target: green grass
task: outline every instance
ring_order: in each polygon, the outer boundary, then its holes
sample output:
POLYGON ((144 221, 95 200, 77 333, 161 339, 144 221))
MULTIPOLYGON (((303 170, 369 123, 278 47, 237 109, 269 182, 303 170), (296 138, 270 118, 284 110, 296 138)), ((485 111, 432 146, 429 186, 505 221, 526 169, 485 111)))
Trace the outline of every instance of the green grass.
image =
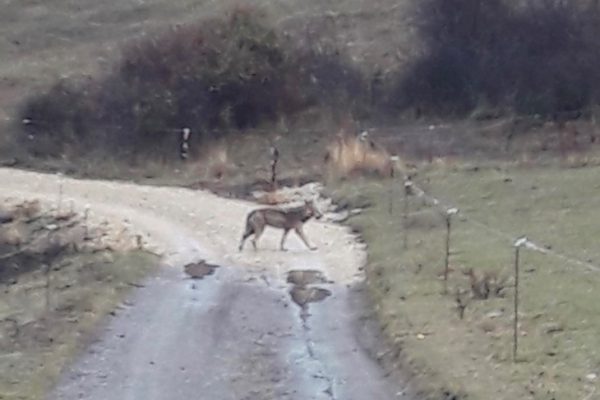
POLYGON ((105 252, 92 254, 81 254, 64 257, 54 265, 51 284, 50 309, 46 311, 45 280, 43 273, 39 270, 19 276, 18 284, 0 285, 0 391, 0 398, 6 400, 29 399, 41 399, 56 380, 61 371, 87 342, 100 321, 121 302, 132 286, 157 266, 156 257, 140 252, 117 254, 105 252), (11 320, 18 321, 18 332, 15 325, 11 320))
POLYGON ((432 169, 419 176, 418 182, 431 194, 447 205, 459 207, 462 212, 454 218, 451 241, 451 273, 449 281, 449 295, 442 295, 443 283, 439 276, 443 269, 446 227, 443 214, 413 196, 409 201, 408 248, 403 250, 404 232, 402 218, 403 199, 397 189, 392 216, 389 212, 390 191, 386 184, 366 181, 342 185, 335 195, 371 201, 374 205, 350 222, 360 230, 369 246, 369 287, 385 330, 392 343, 403 349, 402 358, 427 394, 446 390, 458 394, 468 394, 470 399, 549 399, 581 399, 590 394, 598 384, 585 376, 600 372, 600 309, 595 291, 600 283, 600 272, 593 272, 580 265, 529 250, 523 250, 522 255, 519 355, 517 364, 512 361, 512 287, 507 288, 505 297, 486 300, 472 300, 467 307, 464 320, 459 319, 453 293, 457 287, 469 290, 469 281, 460 270, 471 267, 478 271, 495 270, 513 282, 514 239, 524 234, 537 243, 574 258, 600 264, 600 251, 595 244, 600 228, 594 218, 600 200, 596 195, 600 168, 564 169, 549 166, 544 168, 492 168, 475 171, 443 168, 432 169), (562 330, 547 334, 547 330, 557 327, 562 330))

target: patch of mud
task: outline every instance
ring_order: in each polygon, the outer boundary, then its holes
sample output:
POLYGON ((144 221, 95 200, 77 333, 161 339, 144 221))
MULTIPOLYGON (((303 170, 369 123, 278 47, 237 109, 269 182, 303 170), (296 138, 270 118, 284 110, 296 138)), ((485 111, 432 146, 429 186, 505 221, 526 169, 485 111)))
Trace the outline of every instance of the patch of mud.
POLYGON ((297 286, 304 286, 312 284, 323 283, 332 283, 327 280, 321 271, 313 270, 293 270, 288 272, 287 277, 287 282, 297 286))
POLYGON ((315 270, 293 270, 288 272, 287 277, 287 282, 293 285, 290 291, 290 295, 293 301, 304 310, 306 309, 309 303, 319 302, 324 300, 332 294, 331 291, 317 286, 311 286, 317 284, 321 284, 334 283, 327 279, 321 271, 315 270))
POLYGON ((320 371, 313 377, 325 382, 326 387, 323 391, 327 398, 332 400, 336 399, 334 392, 334 379, 326 373, 324 365, 315 351, 313 342, 310 336, 309 318, 311 315, 309 311, 309 304, 323 301, 333 293, 330 290, 317 286, 319 284, 334 283, 326 278, 322 271, 315 270, 290 270, 287 275, 287 282, 292 285, 289 292, 293 302, 300 307, 299 316, 302 322, 303 336, 306 348, 306 354, 310 360, 320 366, 320 371))
POLYGON ((188 264, 184 266, 184 271, 191 279, 195 279, 200 280, 207 276, 214 274, 215 270, 220 266, 216 265, 210 264, 201 259, 200 261, 193 263, 188 264))
POLYGON ((310 302, 319 302, 323 300, 331 295, 331 291, 322 288, 316 287, 312 287, 294 286, 290 291, 291 298, 296 304, 303 308, 307 306, 310 302))

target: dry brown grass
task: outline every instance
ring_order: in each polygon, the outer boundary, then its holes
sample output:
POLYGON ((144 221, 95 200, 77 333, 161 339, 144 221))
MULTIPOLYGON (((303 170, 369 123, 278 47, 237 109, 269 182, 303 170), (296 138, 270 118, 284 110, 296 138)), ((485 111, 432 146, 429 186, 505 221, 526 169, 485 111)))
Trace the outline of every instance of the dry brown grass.
POLYGON ((19 223, 11 223, 11 224, 0 227, 0 245, 5 245, 17 247, 21 246, 25 239, 25 235, 19 223))
POLYGON ((325 161, 331 173, 339 177, 344 177, 360 175, 375 175, 381 177, 389 177, 394 175, 394 165, 389 152, 379 145, 366 134, 362 134, 358 136, 348 135, 344 129, 341 129, 327 148, 327 152, 325 157, 325 161))
POLYGON ((202 145, 205 147, 192 167, 200 178, 211 180, 220 180, 228 176, 234 169, 234 165, 230 157, 228 146, 224 140, 202 145))
POLYGON ((28 223, 33 220, 39 217, 41 212, 41 206, 38 200, 25 201, 15 204, 11 207, 8 207, 6 214, 12 218, 12 222, 8 224, 0 225, 0 246, 8 246, 19 247, 28 240, 30 236, 25 228, 24 224, 28 223))
POLYGON ((259 204, 272 205, 277 205, 285 203, 290 200, 283 194, 275 191, 276 192, 267 192, 259 194, 255 199, 259 204))
POLYGON ((27 221, 34 219, 39 216, 41 210, 41 206, 39 200, 32 200, 30 201, 25 201, 21 203, 16 205, 12 213, 13 213, 14 217, 18 219, 20 217, 27 221))

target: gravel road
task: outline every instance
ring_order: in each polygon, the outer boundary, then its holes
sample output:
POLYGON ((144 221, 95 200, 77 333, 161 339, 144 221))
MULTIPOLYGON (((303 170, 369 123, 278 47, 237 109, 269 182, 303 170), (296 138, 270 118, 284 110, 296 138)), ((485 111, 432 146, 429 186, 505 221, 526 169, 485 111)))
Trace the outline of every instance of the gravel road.
POLYGON ((121 399, 167 400, 192 399, 222 400, 263 399, 388 400, 402 397, 402 388, 380 368, 361 344, 368 340, 368 329, 362 329, 360 285, 364 278, 361 269, 365 259, 365 251, 344 226, 312 221, 306 225, 306 235, 320 249, 311 253, 292 233, 288 239, 288 252, 277 251, 280 231, 267 229, 256 252, 249 246, 240 254, 237 249, 246 213, 256 206, 246 202, 222 199, 206 192, 179 188, 151 187, 111 181, 76 180, 59 176, 0 168, 3 197, 37 198, 47 203, 71 204, 79 210, 89 206, 93 220, 126 227, 132 235, 142 234, 146 247, 163 255, 164 267, 132 295, 103 326, 96 339, 64 373, 59 383, 47 399, 121 399), (215 273, 200 280, 192 280, 183 272, 183 266, 202 259, 219 266, 215 273), (299 275, 314 282, 287 283, 288 271, 320 271, 299 275), (300 306, 305 300, 326 297, 300 306))

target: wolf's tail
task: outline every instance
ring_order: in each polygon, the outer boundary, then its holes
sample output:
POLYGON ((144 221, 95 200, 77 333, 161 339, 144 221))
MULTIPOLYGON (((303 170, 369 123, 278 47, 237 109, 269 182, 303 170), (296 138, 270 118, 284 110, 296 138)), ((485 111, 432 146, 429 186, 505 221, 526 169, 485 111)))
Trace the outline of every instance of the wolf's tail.
POLYGON ((241 239, 239 246, 239 251, 242 251, 245 240, 254 233, 254 228, 250 222, 251 219, 254 213, 255 212, 250 212, 252 213, 249 213, 246 219, 246 222, 244 232, 241 239))

